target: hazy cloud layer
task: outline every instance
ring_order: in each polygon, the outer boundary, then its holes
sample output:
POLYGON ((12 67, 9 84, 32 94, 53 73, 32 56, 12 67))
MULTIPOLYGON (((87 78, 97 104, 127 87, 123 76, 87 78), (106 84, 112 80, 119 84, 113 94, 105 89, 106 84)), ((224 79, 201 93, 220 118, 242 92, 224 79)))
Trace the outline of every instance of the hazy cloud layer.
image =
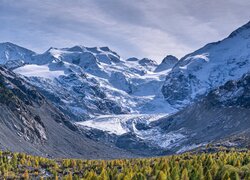
POLYGON ((47 50, 49 46, 62 47, 72 46, 78 44, 86 46, 108 46, 116 51, 125 58, 132 56, 152 58, 160 62, 166 54, 172 54, 180 57, 204 45, 209 42, 216 41, 227 36, 232 31, 250 20, 250 15, 249 11, 250 5, 250 0, 177 0, 41 0, 0 0, 0 42, 9 41, 31 49, 40 52, 47 50))

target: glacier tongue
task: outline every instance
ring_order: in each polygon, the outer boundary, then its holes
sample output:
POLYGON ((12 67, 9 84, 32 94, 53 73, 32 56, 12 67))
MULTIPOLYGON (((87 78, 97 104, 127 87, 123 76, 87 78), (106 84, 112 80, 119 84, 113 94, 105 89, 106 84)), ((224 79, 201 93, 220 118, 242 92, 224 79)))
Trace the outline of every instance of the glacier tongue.
POLYGON ((136 127, 137 124, 143 124, 147 125, 151 122, 155 121, 161 118, 162 117, 169 115, 167 114, 131 114, 127 115, 104 115, 93 118, 92 119, 75 123, 79 126, 82 126, 101 130, 111 134, 121 135, 126 133, 133 132, 137 134, 139 136, 141 135, 140 132, 136 127))
POLYGON ((98 137, 98 135, 94 135, 93 138, 97 140, 102 137, 102 141, 111 142, 116 144, 115 139, 117 139, 125 137, 126 140, 129 140, 131 135, 134 139, 134 143, 142 142, 146 144, 150 148, 157 148, 165 150, 169 150, 172 148, 177 147, 186 140, 186 134, 185 136, 186 131, 184 129, 180 129, 176 131, 164 132, 160 127, 152 125, 152 123, 156 122, 162 118, 165 118, 169 116, 169 114, 130 114, 126 115, 108 115, 100 116, 84 121, 75 123, 78 127, 84 131, 90 131, 92 135, 96 129, 97 130, 109 134, 112 138, 105 139, 104 136, 98 137))

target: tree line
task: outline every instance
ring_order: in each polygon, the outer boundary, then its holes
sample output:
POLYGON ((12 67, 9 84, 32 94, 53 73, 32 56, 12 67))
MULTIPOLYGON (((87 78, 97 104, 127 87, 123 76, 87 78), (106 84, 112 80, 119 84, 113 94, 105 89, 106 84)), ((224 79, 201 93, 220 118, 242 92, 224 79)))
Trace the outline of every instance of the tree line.
POLYGON ((50 159, 42 157, 28 155, 23 153, 0 152, 0 176, 6 179, 53 179, 78 180, 82 179, 91 180, 144 180, 148 179, 167 180, 211 180, 216 179, 221 180, 236 180, 243 179, 250 180, 250 151, 239 152, 237 151, 228 152, 206 153, 197 154, 185 153, 185 154, 153 158, 131 159, 107 160, 92 160, 70 159, 50 159))

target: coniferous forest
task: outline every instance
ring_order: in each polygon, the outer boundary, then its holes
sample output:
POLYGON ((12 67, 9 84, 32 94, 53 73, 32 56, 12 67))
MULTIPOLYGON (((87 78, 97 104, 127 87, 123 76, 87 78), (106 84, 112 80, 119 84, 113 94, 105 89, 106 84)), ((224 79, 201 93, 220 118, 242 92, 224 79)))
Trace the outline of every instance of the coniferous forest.
POLYGON ((110 160, 90 160, 68 159, 48 159, 46 158, 33 156, 22 153, 0 152, 0 176, 6 179, 57 179, 76 180, 80 179, 95 180, 106 180, 110 179, 119 180, 123 179, 128 180, 134 179, 135 180, 153 179, 162 180, 205 180, 220 179, 225 180, 250 179, 250 151, 244 151, 240 152, 236 151, 232 151, 228 152, 206 153, 195 154, 187 153, 179 155, 144 159, 132 159, 110 160))

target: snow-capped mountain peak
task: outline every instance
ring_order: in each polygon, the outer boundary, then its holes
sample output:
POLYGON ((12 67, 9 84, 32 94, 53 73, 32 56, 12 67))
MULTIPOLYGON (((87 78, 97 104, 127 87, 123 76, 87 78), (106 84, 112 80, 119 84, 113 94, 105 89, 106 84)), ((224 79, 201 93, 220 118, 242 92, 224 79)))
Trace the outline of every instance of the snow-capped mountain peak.
POLYGON ((233 32, 230 36, 226 38, 221 41, 215 43, 211 43, 196 51, 183 57, 174 67, 170 74, 166 78, 166 80, 162 90, 166 100, 172 104, 188 104, 196 98, 205 94, 210 90, 219 86, 222 85, 229 80, 234 80, 239 78, 250 70, 250 30, 250 26, 248 22, 247 24, 233 32))
MULTIPOLYGON (((3 42, 5 43, 0 43, 0 64, 7 64, 5 63, 11 64, 11 63, 7 61, 19 61, 20 64, 21 62, 22 61, 29 61, 34 54, 35 56, 35 52, 32 51, 14 44, 9 42, 3 42)), ((18 62, 13 62, 16 63, 18 62)))
POLYGON ((171 55, 167 55, 162 61, 159 65, 155 70, 155 72, 158 72, 173 68, 176 63, 178 62, 178 58, 175 58, 177 57, 171 55))
MULTIPOLYGON (((160 90, 163 83, 166 72, 154 72, 158 65, 155 61, 147 58, 139 59, 135 61, 125 61, 115 52, 108 47, 95 47, 75 46, 68 48, 58 48, 52 47, 40 55, 23 48, 14 48, 12 53, 17 55, 21 54, 23 59, 21 63, 15 64, 18 60, 3 62, 1 63, 15 72, 22 75, 32 84, 45 96, 49 98, 55 105, 65 113, 70 116, 76 121, 99 115, 133 113, 143 113, 164 112, 162 111, 172 112, 174 109, 169 106, 164 100, 160 90)), ((6 51, 2 51, 0 55, 3 55, 6 51)))

